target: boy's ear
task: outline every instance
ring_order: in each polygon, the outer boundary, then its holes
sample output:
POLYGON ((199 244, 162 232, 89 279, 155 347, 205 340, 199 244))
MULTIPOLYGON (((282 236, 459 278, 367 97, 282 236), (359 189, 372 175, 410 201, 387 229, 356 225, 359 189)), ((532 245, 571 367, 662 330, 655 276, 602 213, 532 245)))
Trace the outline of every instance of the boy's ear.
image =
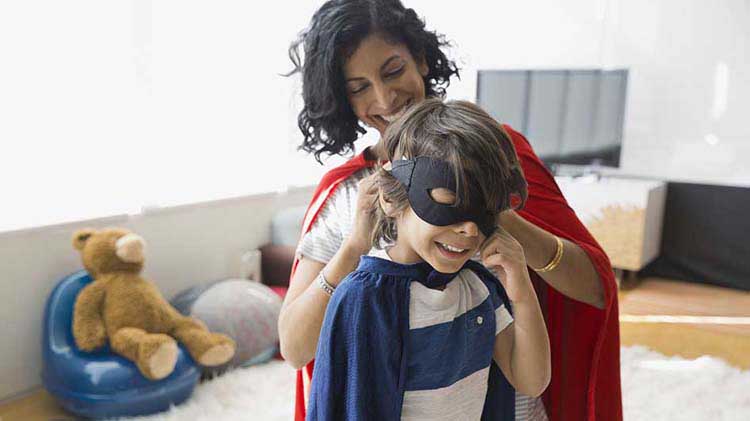
POLYGON ((395 208, 392 203, 386 200, 383 195, 381 190, 378 193, 378 200, 380 208, 382 209, 386 216, 393 218, 397 216, 396 213, 395 208))

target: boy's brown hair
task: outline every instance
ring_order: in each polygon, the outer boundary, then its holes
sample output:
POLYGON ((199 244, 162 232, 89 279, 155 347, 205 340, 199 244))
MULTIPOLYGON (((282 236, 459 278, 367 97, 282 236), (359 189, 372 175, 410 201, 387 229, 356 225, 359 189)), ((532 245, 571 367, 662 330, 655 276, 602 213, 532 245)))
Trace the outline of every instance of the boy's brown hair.
MULTIPOLYGON (((511 196, 521 199, 516 208, 521 208, 527 197, 527 185, 513 143, 501 125, 479 107, 467 101, 443 101, 439 99, 428 99, 412 107, 401 117, 389 126, 382 138, 388 161, 425 156, 442 160, 450 164, 456 177, 456 207, 478 206, 467 201, 469 197, 481 198, 486 210, 497 215, 502 211, 511 208, 511 196)), ((399 214, 409 206, 407 191, 400 182, 381 166, 376 171, 376 180, 381 198, 391 205, 395 214, 399 214)), ((374 247, 382 247, 383 243, 394 243, 397 238, 395 218, 387 215, 377 201, 373 209, 375 224, 371 239, 374 247)))

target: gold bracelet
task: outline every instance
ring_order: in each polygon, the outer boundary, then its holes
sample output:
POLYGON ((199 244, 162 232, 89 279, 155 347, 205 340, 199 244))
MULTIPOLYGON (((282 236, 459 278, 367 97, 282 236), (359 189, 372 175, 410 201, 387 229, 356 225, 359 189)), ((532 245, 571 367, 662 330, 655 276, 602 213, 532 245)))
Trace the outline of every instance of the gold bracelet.
POLYGON ((557 245, 556 253, 552 259, 547 265, 542 268, 537 269, 532 267, 532 271, 533 270, 538 273, 542 273, 549 272, 555 269, 559 264, 562 259, 564 249, 562 240, 559 237, 555 236, 556 241, 557 245))

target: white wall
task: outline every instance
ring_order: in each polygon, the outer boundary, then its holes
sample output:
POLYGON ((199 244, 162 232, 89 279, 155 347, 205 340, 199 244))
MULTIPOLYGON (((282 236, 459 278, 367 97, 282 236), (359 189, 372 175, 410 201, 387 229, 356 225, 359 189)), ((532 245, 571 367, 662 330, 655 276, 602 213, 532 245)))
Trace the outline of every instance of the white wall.
POLYGON ((0 296, 5 300, 0 310, 0 400, 27 390, 40 384, 41 356, 40 344, 44 302, 58 279, 82 268, 78 252, 71 247, 71 236, 75 230, 82 227, 125 226, 144 236, 148 244, 144 275, 158 284, 164 296, 169 298, 182 289, 204 282, 238 276, 240 272, 239 258, 243 251, 255 249, 270 240, 270 222, 274 213, 280 209, 290 206, 307 204, 313 191, 308 188, 284 194, 269 194, 159 210, 145 215, 117 217, 15 232, 0 233, 0 296))
POLYGON ((476 70, 483 69, 625 67, 630 69, 630 75, 622 165, 622 172, 675 180, 728 184, 750 185, 750 125, 746 124, 750 97, 750 3, 744 0, 709 2, 698 0, 578 0, 574 1, 542 0, 490 2, 484 1, 463 1, 458 8, 452 3, 423 0, 404 0, 425 18, 428 27, 437 30, 455 43, 453 55, 462 67, 461 80, 451 85, 448 91, 450 98, 474 100, 476 96, 476 70))
POLYGON ((729 184, 750 185, 750 129, 747 118, 750 105, 750 3, 743 0, 708 2, 698 0, 676 1, 621 0, 613 3, 620 9, 613 13, 611 32, 612 44, 605 62, 631 67, 630 97, 628 103, 623 169, 635 173, 682 180, 729 184))

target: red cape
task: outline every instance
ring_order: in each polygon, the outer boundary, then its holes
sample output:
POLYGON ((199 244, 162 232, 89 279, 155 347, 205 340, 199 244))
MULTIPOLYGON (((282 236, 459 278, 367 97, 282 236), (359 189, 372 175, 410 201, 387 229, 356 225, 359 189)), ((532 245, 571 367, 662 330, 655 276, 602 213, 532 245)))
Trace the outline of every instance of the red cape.
MULTIPOLYGON (((536 155, 525 137, 508 126, 502 125, 513 141, 528 184, 528 199, 523 210, 518 212, 522 217, 549 232, 573 242, 586 252, 598 273, 605 292, 605 310, 600 310, 562 295, 543 281, 535 272, 530 271, 532 280, 539 288, 539 297, 545 317, 551 346, 552 372, 551 382, 542 397, 550 421, 574 420, 593 420, 622 421, 622 411, 620 381, 620 347, 617 290, 613 271, 606 255, 566 202, 553 177, 536 155)), ((308 232, 325 202, 340 183, 358 170, 374 165, 374 161, 367 161, 362 153, 328 172, 322 179, 315 191, 303 224, 303 234, 308 232)), ((313 361, 297 373, 295 421, 303 421, 305 417, 306 397, 314 365, 313 361)), ((292 270, 292 278, 299 262, 295 261, 292 270)))

